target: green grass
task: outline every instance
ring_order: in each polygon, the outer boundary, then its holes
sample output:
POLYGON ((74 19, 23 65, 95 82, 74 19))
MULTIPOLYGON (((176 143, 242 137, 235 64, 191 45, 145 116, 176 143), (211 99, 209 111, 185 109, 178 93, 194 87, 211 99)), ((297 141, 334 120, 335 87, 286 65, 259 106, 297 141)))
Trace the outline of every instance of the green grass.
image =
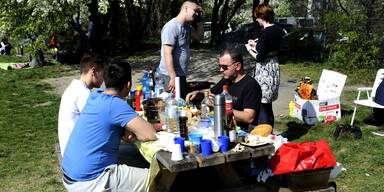
POLYGON ((36 68, 28 70, 18 70, 6 71, 0 70, 0 108, 0 191, 63 191, 63 187, 61 183, 61 178, 60 169, 56 154, 53 154, 54 148, 54 143, 58 142, 57 135, 57 116, 59 107, 60 97, 43 92, 52 89, 49 85, 40 81, 42 79, 62 76, 68 73, 67 67, 50 67, 36 68))
POLYGON ((0 68, 3 69, 7 70, 7 67, 17 63, 25 63, 27 60, 27 58, 25 57, 10 55, 0 55, 0 68))
POLYGON ((300 79, 303 77, 308 76, 316 82, 318 82, 320 78, 323 69, 329 69, 337 71, 343 73, 348 76, 346 83, 346 85, 356 85, 354 84, 363 85, 367 85, 372 86, 376 76, 377 69, 364 69, 357 71, 344 71, 337 68, 334 68, 330 62, 323 63, 307 62, 288 62, 285 64, 280 66, 282 71, 286 71, 293 77, 300 79))
MULTIPOLYGON (((57 119, 60 101, 61 97, 43 92, 52 88, 49 84, 42 83, 42 79, 70 75, 74 69, 67 66, 48 66, 50 67, 35 68, 27 70, 14 70, 8 71, 0 70, 0 178, 0 191, 64 191, 61 181, 61 170, 56 154, 53 154, 54 144, 58 142, 57 135, 57 119)), ((340 121, 327 125, 319 123, 311 127, 305 126, 301 121, 286 117, 276 122, 276 131, 283 132, 295 142, 308 141, 312 142, 324 139, 328 142, 336 158, 347 170, 343 172, 335 179, 339 191, 382 191, 384 187, 384 137, 373 136, 370 131, 384 131, 384 127, 367 126, 364 122, 370 116, 370 109, 365 107, 359 107, 356 117, 356 124, 362 128, 364 138, 357 140, 348 135, 342 135, 339 141, 333 141, 332 134, 336 125, 350 122, 353 110, 352 104, 357 94, 355 91, 344 91, 341 98, 342 117, 340 121)), ((282 65, 282 70, 291 74, 296 73, 299 77, 309 75, 316 79, 320 77, 322 66, 303 66, 291 64, 282 65)), ((355 78, 348 75, 349 79, 355 78)))
MULTIPOLYGON (((341 96, 341 101, 342 117, 340 120, 327 125, 318 123, 311 127, 307 126, 301 121, 289 117, 285 117, 278 121, 276 127, 276 131, 281 132, 293 142, 299 143, 303 141, 308 141, 313 142, 325 139, 331 148, 335 156, 337 162, 341 163, 347 170, 342 172, 336 179, 332 179, 336 182, 339 191, 382 191, 384 188, 384 137, 375 136, 370 132, 375 131, 384 131, 384 126, 372 126, 365 123, 370 118, 371 108, 359 106, 356 115, 354 124, 360 127, 363 133, 363 139, 354 139, 352 135, 343 134, 338 141, 334 141, 332 136, 337 124, 349 124, 351 120, 353 111, 353 100, 356 99, 357 91, 348 91, 344 90, 341 96)), ((318 82, 323 67, 319 66, 308 66, 289 64, 281 67, 283 71, 287 72, 294 77, 310 76, 318 82)), ((356 79, 356 77, 349 75, 347 78, 356 79)), ((372 77, 364 77, 368 79, 372 77)))

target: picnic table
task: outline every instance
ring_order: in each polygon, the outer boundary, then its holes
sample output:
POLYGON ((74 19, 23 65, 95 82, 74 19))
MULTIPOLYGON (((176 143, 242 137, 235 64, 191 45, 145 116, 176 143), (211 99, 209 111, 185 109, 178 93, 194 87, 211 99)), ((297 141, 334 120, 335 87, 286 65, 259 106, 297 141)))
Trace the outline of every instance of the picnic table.
MULTIPOLYGON (((247 147, 242 151, 237 151, 217 152, 205 157, 201 153, 195 154, 184 152, 183 155, 184 159, 179 161, 172 161, 171 158, 172 153, 167 151, 161 150, 156 151, 152 159, 145 158, 151 162, 150 173, 150 178, 147 184, 149 185, 149 191, 170 191, 183 189, 183 191, 193 191, 198 190, 209 191, 213 190, 228 189, 244 185, 240 177, 234 167, 233 164, 244 161, 249 163, 251 158, 256 158, 265 157, 275 152, 273 144, 267 144, 256 147, 247 147)), ((147 145, 139 145, 138 146, 144 157, 149 155, 148 151, 152 148, 147 145)))

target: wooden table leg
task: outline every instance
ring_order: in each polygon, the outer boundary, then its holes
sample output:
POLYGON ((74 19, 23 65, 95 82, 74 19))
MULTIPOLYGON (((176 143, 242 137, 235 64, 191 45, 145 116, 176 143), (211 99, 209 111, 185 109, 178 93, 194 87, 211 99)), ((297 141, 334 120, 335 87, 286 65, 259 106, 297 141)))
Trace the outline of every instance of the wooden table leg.
POLYGON ((153 182, 152 184, 151 182, 150 191, 153 192, 159 192, 170 191, 173 184, 177 175, 177 173, 173 173, 169 172, 169 170, 165 168, 162 168, 157 176, 153 182))
POLYGON ((233 167, 231 163, 227 163, 217 166, 215 166, 215 168, 222 183, 226 188, 228 188, 242 186, 243 184, 234 168, 233 167))

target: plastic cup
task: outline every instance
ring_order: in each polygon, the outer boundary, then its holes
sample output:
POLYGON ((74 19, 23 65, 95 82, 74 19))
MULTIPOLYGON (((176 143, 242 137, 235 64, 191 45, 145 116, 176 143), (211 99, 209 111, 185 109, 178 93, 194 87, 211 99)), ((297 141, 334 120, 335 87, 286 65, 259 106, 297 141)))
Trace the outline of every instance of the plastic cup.
POLYGON ((183 156, 181 150, 180 144, 174 144, 172 147, 172 153, 171 160, 174 161, 178 161, 183 159, 183 156))
POLYGON ((201 142, 201 147, 202 155, 207 156, 209 156, 212 152, 212 141, 209 139, 202 139, 201 142))
POLYGON ((185 143, 185 138, 181 137, 175 137, 174 140, 174 144, 180 144, 181 152, 184 152, 184 146, 185 148, 184 141, 185 143))
POLYGON ((201 127, 204 128, 209 128, 211 123, 210 119, 201 119, 200 122, 201 127))
POLYGON ((202 134, 189 134, 189 140, 191 141, 190 150, 191 153, 200 153, 201 151, 201 146, 200 146, 202 138, 202 134))
POLYGON ((227 136, 218 136, 218 140, 220 148, 221 153, 222 152, 226 152, 228 149, 228 145, 229 137, 227 136))

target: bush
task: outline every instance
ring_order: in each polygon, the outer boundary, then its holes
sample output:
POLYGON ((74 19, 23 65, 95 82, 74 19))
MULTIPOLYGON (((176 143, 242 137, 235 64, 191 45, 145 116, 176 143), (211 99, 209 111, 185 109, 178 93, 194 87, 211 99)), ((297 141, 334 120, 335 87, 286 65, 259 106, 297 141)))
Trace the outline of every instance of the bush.
POLYGON ((351 15, 332 13, 326 13, 326 27, 330 37, 335 37, 334 41, 327 45, 330 50, 330 58, 335 68, 351 71, 365 71, 370 68, 378 69, 379 65, 377 56, 380 50, 377 44, 378 34, 368 33, 365 29, 367 18, 365 15, 351 15), (336 39, 337 34, 343 36, 344 38, 337 40, 336 39))

